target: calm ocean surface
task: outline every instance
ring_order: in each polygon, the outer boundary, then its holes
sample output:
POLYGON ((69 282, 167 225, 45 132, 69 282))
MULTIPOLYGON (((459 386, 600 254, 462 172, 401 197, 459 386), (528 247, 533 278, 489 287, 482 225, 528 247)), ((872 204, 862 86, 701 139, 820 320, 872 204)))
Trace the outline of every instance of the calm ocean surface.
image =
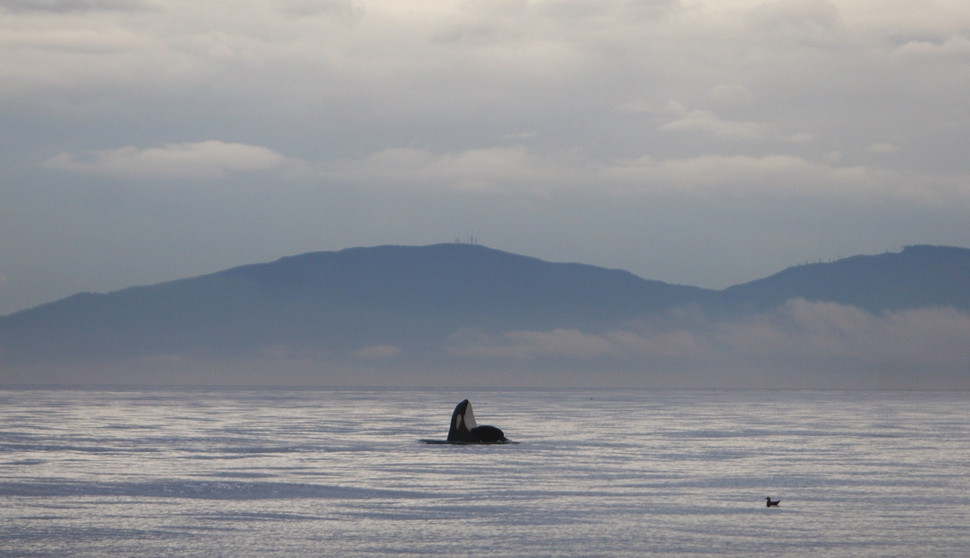
POLYGON ((679 391, 54 391, 0 391, 0 556, 340 556, 434 554, 478 556, 563 556, 684 555, 967 556, 970 550, 970 393, 679 391), (496 425, 518 444, 499 446, 424 445, 419 438, 444 438, 455 403, 470 397, 479 423, 496 425), (781 507, 766 509, 764 498, 781 498, 781 507))

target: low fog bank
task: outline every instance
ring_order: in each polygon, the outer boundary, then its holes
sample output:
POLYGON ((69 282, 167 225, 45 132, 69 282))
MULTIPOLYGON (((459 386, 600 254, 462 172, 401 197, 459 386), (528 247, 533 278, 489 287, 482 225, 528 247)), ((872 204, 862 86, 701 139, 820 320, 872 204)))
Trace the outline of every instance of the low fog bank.
POLYGON ((264 347, 255 355, 162 354, 101 362, 78 362, 38 365, 4 365, 0 379, 4 385, 126 386, 372 387, 689 388, 857 389, 970 390, 970 314, 950 308, 928 308, 872 314, 852 306, 793 299, 771 311, 717 319, 696 308, 684 308, 604 332, 593 333, 572 329, 498 332, 473 329, 457 330, 440 345, 419 347, 370 345, 339 353, 278 345, 264 347))
POLYGON ((950 308, 929 308, 871 314, 853 306, 793 299, 774 310, 719 321, 698 310, 679 310, 634 326, 597 335, 569 329, 508 332, 497 336, 464 331, 452 337, 448 349, 452 354, 482 361, 514 363, 558 363, 569 369, 581 368, 584 362, 593 380, 589 385, 661 387, 759 388, 970 389, 970 314, 950 308))

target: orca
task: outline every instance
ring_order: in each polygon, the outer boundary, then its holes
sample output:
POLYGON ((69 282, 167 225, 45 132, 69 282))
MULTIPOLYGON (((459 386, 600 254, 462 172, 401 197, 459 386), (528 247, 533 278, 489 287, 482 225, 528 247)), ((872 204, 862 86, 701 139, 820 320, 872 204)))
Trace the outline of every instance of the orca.
POLYGON ((495 427, 486 425, 478 426, 474 418, 472 407, 470 401, 466 399, 458 404, 453 413, 447 439, 447 443, 507 443, 508 441, 505 437, 503 431, 495 427))
POLYGON ((780 500, 771 500, 771 498, 770 497, 766 497, 766 501, 767 507, 776 507, 780 504, 780 500))

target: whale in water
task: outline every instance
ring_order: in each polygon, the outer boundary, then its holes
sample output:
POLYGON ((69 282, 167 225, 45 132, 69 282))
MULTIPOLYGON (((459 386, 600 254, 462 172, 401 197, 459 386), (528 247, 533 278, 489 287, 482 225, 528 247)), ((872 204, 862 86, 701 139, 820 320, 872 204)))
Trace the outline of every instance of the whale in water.
POLYGON ((458 404, 453 413, 447 439, 448 443, 504 443, 508 441, 505 437, 503 431, 495 427, 486 425, 478 426, 475 420, 471 404, 466 398, 458 404))

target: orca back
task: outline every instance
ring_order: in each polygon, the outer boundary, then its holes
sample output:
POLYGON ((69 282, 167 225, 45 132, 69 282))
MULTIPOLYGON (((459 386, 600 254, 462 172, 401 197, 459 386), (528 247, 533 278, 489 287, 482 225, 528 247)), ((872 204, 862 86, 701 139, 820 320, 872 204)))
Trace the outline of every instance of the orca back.
POLYGON ((494 443, 507 441, 502 430, 493 426, 483 425, 470 430, 469 434, 474 442, 487 443, 494 443))

